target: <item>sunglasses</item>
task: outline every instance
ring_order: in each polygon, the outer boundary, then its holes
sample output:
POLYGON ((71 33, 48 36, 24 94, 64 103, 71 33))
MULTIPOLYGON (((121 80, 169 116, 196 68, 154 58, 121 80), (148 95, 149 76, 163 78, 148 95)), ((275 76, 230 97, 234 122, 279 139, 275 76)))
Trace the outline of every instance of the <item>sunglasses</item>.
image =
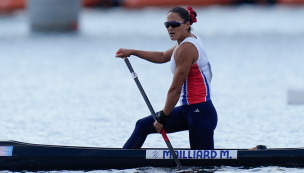
POLYGON ((168 28, 171 26, 173 28, 180 27, 182 23, 183 24, 187 22, 175 21, 170 21, 168 22, 164 22, 165 27, 168 28))

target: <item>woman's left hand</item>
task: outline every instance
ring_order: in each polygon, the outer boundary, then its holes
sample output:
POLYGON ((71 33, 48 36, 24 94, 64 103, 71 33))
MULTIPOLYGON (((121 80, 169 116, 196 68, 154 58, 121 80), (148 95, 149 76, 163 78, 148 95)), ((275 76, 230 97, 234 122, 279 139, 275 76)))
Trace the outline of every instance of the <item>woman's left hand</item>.
POLYGON ((163 127, 163 125, 161 124, 156 120, 153 124, 157 132, 160 133, 163 127))

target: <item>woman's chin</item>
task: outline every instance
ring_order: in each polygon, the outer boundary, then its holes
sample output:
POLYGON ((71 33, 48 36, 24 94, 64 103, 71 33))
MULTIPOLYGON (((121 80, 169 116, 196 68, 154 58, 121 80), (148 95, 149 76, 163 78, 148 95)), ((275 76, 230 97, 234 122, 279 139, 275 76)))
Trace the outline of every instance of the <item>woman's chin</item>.
POLYGON ((177 40, 174 36, 170 36, 170 39, 173 41, 177 40))

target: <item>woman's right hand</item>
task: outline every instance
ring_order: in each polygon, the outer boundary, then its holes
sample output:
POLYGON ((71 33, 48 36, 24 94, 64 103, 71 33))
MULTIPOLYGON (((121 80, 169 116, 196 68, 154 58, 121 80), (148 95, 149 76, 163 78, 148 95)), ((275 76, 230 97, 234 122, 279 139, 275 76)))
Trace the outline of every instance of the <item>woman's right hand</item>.
POLYGON ((120 48, 116 53, 115 57, 119 57, 122 58, 126 57, 130 57, 132 54, 133 49, 128 49, 120 48))

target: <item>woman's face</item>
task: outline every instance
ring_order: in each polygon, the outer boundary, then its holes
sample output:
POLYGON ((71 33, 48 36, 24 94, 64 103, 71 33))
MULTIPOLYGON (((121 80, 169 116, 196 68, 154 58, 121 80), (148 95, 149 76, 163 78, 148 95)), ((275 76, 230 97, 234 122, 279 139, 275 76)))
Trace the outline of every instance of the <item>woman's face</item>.
MULTIPOLYGON (((188 21, 186 24, 182 24, 178 27, 173 28, 172 26, 169 26, 169 28, 167 28, 167 30, 169 34, 171 40, 180 40, 180 39, 188 34, 188 29, 190 26, 188 21)), ((184 21, 178 14, 174 12, 169 12, 166 18, 166 22, 175 21, 184 22, 184 21)))

